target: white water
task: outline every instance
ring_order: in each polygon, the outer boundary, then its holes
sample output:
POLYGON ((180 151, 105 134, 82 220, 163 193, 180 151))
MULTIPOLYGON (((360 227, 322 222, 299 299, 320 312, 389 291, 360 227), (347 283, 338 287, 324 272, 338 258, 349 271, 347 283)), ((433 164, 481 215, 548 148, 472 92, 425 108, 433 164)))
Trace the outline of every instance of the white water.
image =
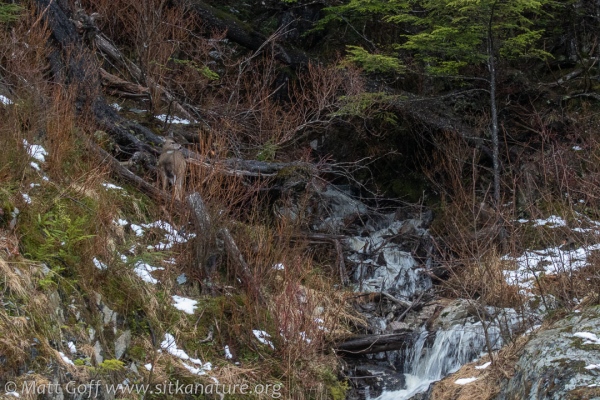
MULTIPOLYGON (((429 332, 423 330, 412 348, 407 354, 404 368, 406 387, 402 390, 383 393, 377 400, 407 400, 419 393, 426 391, 431 383, 439 380, 447 375, 456 371, 463 365, 474 360, 487 350, 486 341, 482 322, 468 323, 455 325, 447 330, 438 330, 433 345, 429 348, 424 346, 429 332)), ((495 326, 488 326, 488 335, 493 349, 499 348, 502 341, 499 328, 495 326)))

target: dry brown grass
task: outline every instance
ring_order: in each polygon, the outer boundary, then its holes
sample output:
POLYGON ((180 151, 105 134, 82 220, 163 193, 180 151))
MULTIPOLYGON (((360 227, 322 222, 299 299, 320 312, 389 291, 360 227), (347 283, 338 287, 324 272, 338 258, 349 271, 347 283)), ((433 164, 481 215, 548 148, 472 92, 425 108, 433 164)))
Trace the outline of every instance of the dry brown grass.
MULTIPOLYGON (((37 281, 42 278, 41 267, 19 257, 13 257, 11 261, 7 261, 2 257, 0 261, 0 288, 3 297, 8 303, 0 309, 0 330, 2 334, 0 338, 0 353, 5 357, 5 361, 0 368, 0 374, 5 377, 15 376, 18 369, 28 362, 31 356, 30 351, 34 337, 38 337, 38 333, 44 333, 49 340, 54 337, 49 326, 45 325, 48 319, 55 311, 45 293, 41 292, 37 289, 37 281)), ((49 350, 47 341, 43 340, 38 342, 38 350, 42 355, 49 350)))
POLYGON ((500 386, 502 381, 511 377, 514 371, 514 367, 518 359, 520 352, 529 340, 529 336, 524 335, 519 337, 518 339, 502 348, 499 352, 494 353, 494 363, 487 368, 482 370, 475 369, 475 366, 482 365, 490 360, 489 355, 485 355, 480 359, 472 363, 464 365, 460 370, 453 374, 434 384, 431 395, 431 400, 489 400, 494 398, 500 391, 500 386), (472 377, 476 377, 477 381, 464 385, 459 385, 454 382, 457 380, 472 377))

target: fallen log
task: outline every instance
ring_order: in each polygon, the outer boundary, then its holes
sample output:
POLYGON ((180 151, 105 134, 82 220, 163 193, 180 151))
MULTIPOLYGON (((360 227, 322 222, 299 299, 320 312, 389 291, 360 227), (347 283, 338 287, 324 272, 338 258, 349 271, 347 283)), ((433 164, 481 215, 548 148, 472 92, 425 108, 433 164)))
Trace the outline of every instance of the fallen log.
POLYGON ((359 336, 350 338, 334 345, 334 350, 342 355, 351 356, 356 356, 377 353, 386 351, 399 350, 406 347, 412 343, 416 336, 415 332, 410 330, 396 333, 359 336))

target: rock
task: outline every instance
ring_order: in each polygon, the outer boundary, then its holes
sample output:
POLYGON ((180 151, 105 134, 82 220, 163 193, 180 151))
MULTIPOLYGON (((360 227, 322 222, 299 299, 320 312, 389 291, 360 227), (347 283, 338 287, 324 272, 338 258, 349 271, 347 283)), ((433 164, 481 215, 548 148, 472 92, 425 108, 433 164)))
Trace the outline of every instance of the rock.
POLYGON ((381 366, 371 365, 363 365, 356 367, 355 372, 358 381, 360 381, 360 386, 369 386, 369 393, 372 398, 379 396, 384 391, 394 391, 403 389, 406 386, 404 374, 396 371, 392 369, 381 366))
POLYGON ((474 304, 476 302, 463 299, 458 299, 448 304, 440 313, 433 324, 433 329, 448 329, 454 325, 463 323, 468 319, 473 322, 476 322, 477 318, 476 310, 474 304))
POLYGON ((103 358, 102 353, 103 352, 102 347, 99 341, 96 341, 94 345, 94 356, 96 363, 96 364, 100 364, 103 362, 103 358))
POLYGON ((103 316, 103 325, 106 326, 112 325, 113 329, 113 334, 117 334, 117 313, 108 307, 107 305, 102 302, 102 298, 100 294, 96 294, 96 302, 103 316))
POLYGON ((412 330, 411 328, 407 323, 403 322, 393 321, 388 324, 387 328, 387 332, 393 333, 408 330, 412 330))
POLYGON ((132 362, 129 367, 129 370, 133 372, 134 374, 139 375, 139 372, 137 366, 135 362, 132 362))
POLYGON ((121 358, 129 346, 131 342, 131 331, 127 330, 120 336, 119 336, 115 342, 115 357, 117 360, 121 359, 121 358))
POLYGON ((515 373, 509 381, 505 381, 497 400, 507 400, 546 399, 550 400, 571 399, 600 399, 600 337, 600 305, 580 314, 576 314, 554 323, 552 327, 536 334, 524 348, 515 368, 515 373), (594 341, 586 338, 595 336, 598 340, 594 341))
POLYGON ((57 291, 52 291, 48 296, 50 306, 54 310, 54 314, 56 318, 57 323, 59 324, 63 324, 65 323, 65 319, 62 307, 61 305, 62 303, 60 296, 57 291))

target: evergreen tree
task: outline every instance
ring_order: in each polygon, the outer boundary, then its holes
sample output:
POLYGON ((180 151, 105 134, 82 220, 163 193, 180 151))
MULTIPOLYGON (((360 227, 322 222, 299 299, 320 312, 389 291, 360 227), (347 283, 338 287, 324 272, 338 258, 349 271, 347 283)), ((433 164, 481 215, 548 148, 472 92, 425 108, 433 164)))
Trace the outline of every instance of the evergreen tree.
MULTIPOLYGON (((526 57, 545 57, 550 55, 535 46, 543 31, 533 29, 533 19, 540 14, 546 0, 352 0, 345 5, 328 8, 328 15, 322 23, 342 19, 344 15, 379 15, 385 23, 394 23, 406 31, 415 33, 402 35, 402 39, 386 48, 409 50, 421 61, 425 70, 432 75, 458 75, 466 65, 486 65, 487 71, 485 78, 489 82, 490 105, 490 131, 493 152, 494 196, 495 203, 500 200, 500 176, 498 110, 496 95, 496 79, 498 59, 510 59, 526 57)), ((396 72, 400 69, 397 63, 382 62, 382 55, 359 51, 356 46, 351 46, 349 59, 362 65, 374 65, 373 57, 377 57, 376 63, 381 67, 391 64, 396 72)), ((387 57, 392 57, 388 51, 387 57)))

